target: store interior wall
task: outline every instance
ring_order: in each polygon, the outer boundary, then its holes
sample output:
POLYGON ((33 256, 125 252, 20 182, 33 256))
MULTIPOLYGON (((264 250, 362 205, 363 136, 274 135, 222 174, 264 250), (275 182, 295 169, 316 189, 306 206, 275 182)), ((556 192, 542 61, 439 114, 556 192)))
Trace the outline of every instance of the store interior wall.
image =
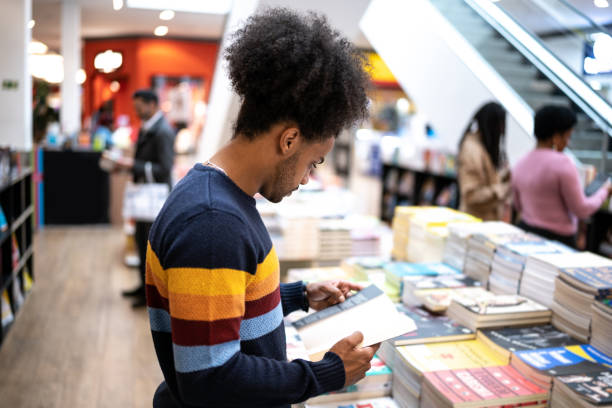
POLYGON ((32 81, 29 73, 28 56, 28 46, 31 36, 28 26, 32 11, 31 0, 3 0, 0 16, 0 52, 3 56, 0 68, 0 146, 7 146, 17 150, 30 150, 32 146, 32 81))
POLYGON ((508 157, 511 165, 531 149, 535 143, 532 134, 533 125, 532 110, 478 53, 427 0, 415 0, 408 2, 391 2, 384 0, 373 0, 360 23, 362 30, 376 51, 380 54, 396 77, 404 90, 414 101, 418 109, 432 125, 442 144, 452 152, 456 152, 460 138, 470 119, 481 104, 491 100, 498 100, 508 111, 506 135, 508 157))

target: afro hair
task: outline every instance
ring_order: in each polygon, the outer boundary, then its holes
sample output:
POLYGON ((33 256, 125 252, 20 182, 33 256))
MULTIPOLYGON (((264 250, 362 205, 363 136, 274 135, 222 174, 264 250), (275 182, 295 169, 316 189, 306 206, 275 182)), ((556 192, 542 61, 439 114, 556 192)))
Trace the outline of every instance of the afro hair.
POLYGON ((306 140, 318 141, 337 136, 342 130, 350 127, 367 117, 368 99, 366 93, 370 76, 365 72, 366 58, 350 42, 329 26, 325 17, 312 13, 301 15, 284 8, 272 8, 250 17, 244 27, 234 33, 231 45, 226 49, 225 56, 232 85, 242 102, 234 129, 234 135, 242 134, 251 139, 268 130, 272 125, 285 121, 296 123, 306 140))

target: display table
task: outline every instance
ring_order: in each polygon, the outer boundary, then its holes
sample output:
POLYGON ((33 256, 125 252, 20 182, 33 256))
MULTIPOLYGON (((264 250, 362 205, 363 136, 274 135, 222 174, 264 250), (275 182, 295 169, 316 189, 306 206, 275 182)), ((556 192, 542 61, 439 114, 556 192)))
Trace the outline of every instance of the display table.
POLYGON ((79 150, 51 150, 45 149, 43 155, 44 177, 44 202, 45 224, 96 224, 109 222, 109 175, 99 168, 98 163, 102 152, 79 150))

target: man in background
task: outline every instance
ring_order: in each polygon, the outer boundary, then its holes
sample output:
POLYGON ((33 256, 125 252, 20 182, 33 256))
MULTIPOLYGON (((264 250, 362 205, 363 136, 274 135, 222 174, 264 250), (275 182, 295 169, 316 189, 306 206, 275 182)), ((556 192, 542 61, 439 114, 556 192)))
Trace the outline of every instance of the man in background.
MULTIPOLYGON (((133 182, 138 183, 152 182, 157 183, 167 183, 171 188, 171 175, 174 159, 174 148, 175 132, 159 108, 158 96, 152 90, 144 89, 135 92, 133 96, 133 107, 141 121, 141 126, 138 137, 134 158, 123 158, 117 161, 118 166, 129 171, 133 174, 133 182)), ((132 307, 137 308, 146 306, 145 293, 145 275, 147 242, 152 223, 150 222, 137 221, 135 225, 135 240, 140 261, 139 268, 140 281, 138 287, 122 292, 123 296, 135 298, 132 307)))

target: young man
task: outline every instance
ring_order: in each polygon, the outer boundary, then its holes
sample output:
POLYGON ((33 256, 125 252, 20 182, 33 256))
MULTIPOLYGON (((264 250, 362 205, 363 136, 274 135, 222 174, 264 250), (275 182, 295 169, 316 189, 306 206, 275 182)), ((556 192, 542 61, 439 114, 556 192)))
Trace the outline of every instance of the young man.
POLYGON ((206 163, 196 165, 174 189, 151 230, 147 255, 147 300, 154 343, 165 380, 156 390, 153 406, 158 407, 283 407, 356 382, 363 377, 378 346, 358 348, 363 336, 357 332, 335 344, 320 362, 287 361, 283 316, 299 309, 321 309, 342 301, 360 286, 341 281, 305 285, 301 282, 280 285, 278 260, 269 236, 255 207, 254 194, 259 193, 272 202, 278 202, 307 182, 312 169, 322 162, 340 131, 365 117, 367 104, 365 89, 369 80, 363 69, 363 60, 350 43, 330 28, 324 18, 313 15, 303 17, 284 9, 271 9, 249 19, 245 27, 238 31, 226 53, 232 84, 242 101, 233 139, 206 163))

